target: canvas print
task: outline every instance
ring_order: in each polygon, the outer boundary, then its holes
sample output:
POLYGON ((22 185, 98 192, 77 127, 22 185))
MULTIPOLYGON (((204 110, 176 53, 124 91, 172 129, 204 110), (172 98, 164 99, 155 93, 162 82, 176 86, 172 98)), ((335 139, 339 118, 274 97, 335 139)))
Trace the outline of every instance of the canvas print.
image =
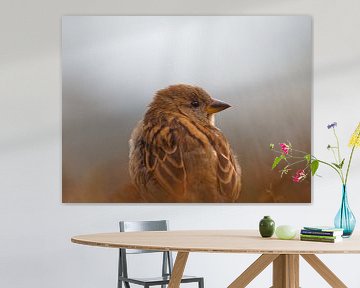
POLYGON ((311 151, 312 34, 312 22, 309 16, 64 16, 62 20, 62 195, 63 203, 311 203, 311 178, 295 184, 290 174, 279 177, 279 169, 272 169, 274 158, 272 143, 282 151, 284 138, 288 146, 293 145, 304 151, 311 151))

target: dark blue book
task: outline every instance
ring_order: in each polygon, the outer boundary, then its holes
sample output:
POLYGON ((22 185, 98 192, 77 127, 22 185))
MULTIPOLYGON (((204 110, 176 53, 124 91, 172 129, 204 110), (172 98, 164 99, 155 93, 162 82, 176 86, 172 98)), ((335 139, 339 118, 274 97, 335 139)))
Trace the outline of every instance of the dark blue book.
POLYGON ((339 228, 327 227, 316 226, 318 227, 305 227, 301 230, 301 234, 305 235, 309 235, 328 236, 339 236, 343 235, 343 229, 339 228))

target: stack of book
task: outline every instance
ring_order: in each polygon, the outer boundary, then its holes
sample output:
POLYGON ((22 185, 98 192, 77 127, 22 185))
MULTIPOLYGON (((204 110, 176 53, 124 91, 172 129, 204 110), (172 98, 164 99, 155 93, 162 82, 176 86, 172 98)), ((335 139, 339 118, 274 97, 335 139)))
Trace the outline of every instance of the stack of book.
POLYGON ((329 227, 322 227, 316 226, 318 227, 304 227, 301 231, 300 235, 300 239, 303 241, 311 241, 322 242, 335 243, 341 241, 342 241, 343 229, 339 228, 329 227))

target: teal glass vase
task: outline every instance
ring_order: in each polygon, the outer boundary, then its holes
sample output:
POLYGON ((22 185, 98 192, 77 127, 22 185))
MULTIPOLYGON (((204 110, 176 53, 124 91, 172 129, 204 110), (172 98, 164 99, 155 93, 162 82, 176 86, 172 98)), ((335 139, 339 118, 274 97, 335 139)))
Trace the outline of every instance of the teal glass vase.
POLYGON ((347 189, 346 185, 343 185, 342 190, 342 199, 340 208, 335 218, 334 223, 335 227, 337 228, 341 228, 344 230, 343 233, 343 237, 347 238, 351 236, 354 230, 356 224, 356 220, 354 215, 351 210, 348 203, 347 190, 347 189))

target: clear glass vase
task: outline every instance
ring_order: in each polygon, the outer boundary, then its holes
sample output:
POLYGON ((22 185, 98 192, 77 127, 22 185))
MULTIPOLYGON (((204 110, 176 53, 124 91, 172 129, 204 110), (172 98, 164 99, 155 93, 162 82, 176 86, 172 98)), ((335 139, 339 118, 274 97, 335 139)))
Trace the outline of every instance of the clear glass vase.
POLYGON ((340 208, 334 220, 334 224, 336 228, 340 228, 344 229, 343 233, 343 237, 349 237, 351 236, 353 232, 355 227, 356 221, 355 217, 350 208, 348 202, 347 192, 347 188, 346 185, 343 185, 342 190, 342 199, 340 208))

